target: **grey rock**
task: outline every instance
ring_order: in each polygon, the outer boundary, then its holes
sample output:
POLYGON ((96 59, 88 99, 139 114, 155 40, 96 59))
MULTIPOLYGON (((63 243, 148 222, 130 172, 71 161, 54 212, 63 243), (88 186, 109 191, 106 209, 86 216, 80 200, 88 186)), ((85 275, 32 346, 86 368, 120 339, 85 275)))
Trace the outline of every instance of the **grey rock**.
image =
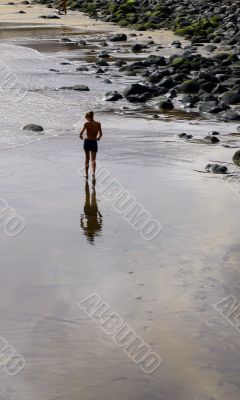
POLYGON ((194 136, 189 134, 183 133, 181 133, 177 135, 179 136, 177 137, 181 138, 188 139, 188 140, 192 138, 194 136))
POLYGON ((33 124, 29 124, 25 126, 24 125, 23 130, 25 130, 35 132, 43 132, 44 130, 42 126, 41 125, 33 124))
POLYGON ((204 141, 209 143, 210 144, 215 144, 220 142, 220 141, 217 137, 209 135, 207 135, 204 139, 204 141))
POLYGON ((234 154, 233 159, 233 161, 236 165, 240 167, 240 150, 239 150, 234 154))
POLYGON ((160 109, 165 110, 173 110, 174 108, 174 106, 171 100, 167 98, 162 98, 164 99, 160 100, 159 104, 158 104, 160 109))
POLYGON ((123 96, 119 93, 116 91, 112 91, 114 92, 110 92, 106 93, 105 97, 105 101, 110 101, 115 102, 121 99, 123 99, 123 96))
POLYGON ((73 85, 75 86, 66 87, 62 87, 59 89, 63 90, 67 90, 82 91, 88 91, 90 90, 88 86, 84 85, 73 85))
POLYGON ((215 174, 226 174, 228 172, 228 168, 225 166, 224 166, 217 164, 207 164, 205 168, 206 172, 211 172, 215 174))
POLYGON ((117 34, 109 38, 111 39, 108 39, 112 42, 116 42, 127 41, 127 35, 123 33, 119 33, 121 34, 117 34))

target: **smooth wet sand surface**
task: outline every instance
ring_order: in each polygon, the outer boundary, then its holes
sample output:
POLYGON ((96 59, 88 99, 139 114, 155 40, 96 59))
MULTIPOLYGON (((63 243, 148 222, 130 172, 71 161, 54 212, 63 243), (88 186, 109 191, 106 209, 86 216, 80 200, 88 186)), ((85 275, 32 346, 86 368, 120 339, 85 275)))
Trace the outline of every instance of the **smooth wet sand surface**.
MULTIPOLYGON (((26 220, 26 228, 17 238, 10 237, 0 228, 1 252, 0 308, 1 334, 24 358, 27 365, 18 376, 9 376, 2 367, 0 371, 0 400, 136 400, 239 400, 240 334, 213 306, 229 295, 239 298, 239 197, 227 179, 198 172, 212 159, 230 163, 234 149, 222 147, 222 143, 239 146, 238 138, 233 142, 225 134, 236 131, 236 124, 219 124, 213 121, 164 115, 158 120, 151 119, 149 114, 134 109, 124 110, 125 104, 110 105, 102 100, 102 92, 107 92, 107 85, 93 74, 75 75, 74 67, 88 61, 81 54, 61 45, 58 52, 49 47, 49 41, 67 35, 79 35, 84 24, 90 29, 87 18, 75 13, 68 17, 76 29, 75 33, 63 26, 56 29, 30 31, 32 37, 26 36, 25 24, 47 23, 37 19, 37 15, 53 12, 35 5, 28 16, 13 13, 27 6, 0 6, 0 21, 24 23, 25 29, 5 31, 0 43, 1 57, 11 70, 26 82, 28 94, 19 104, 7 100, 3 91, 1 98, 2 131, 0 137, 1 153, 1 197, 26 220), (111 202, 107 200, 97 182, 97 187, 87 186, 79 171, 84 161, 82 146, 77 135, 83 113, 90 107, 96 109, 104 127, 104 138, 100 143, 99 164, 108 170, 111 177, 116 179, 162 224, 162 230, 155 240, 146 241, 114 210, 111 202), (95 292, 110 304, 111 310, 119 313, 125 322, 161 356, 162 364, 153 374, 147 375, 78 307, 77 303, 95 292), (219 130, 221 134, 221 145, 213 146, 182 141, 176 135, 184 131, 200 139, 212 130, 219 130), (43 124, 46 135, 27 135, 20 129, 24 125, 33 122, 43 124), (91 91, 86 94, 57 90, 60 86, 86 82, 91 91), (101 218, 95 214, 87 215, 89 208, 89 196, 94 208, 101 212, 101 218), (50 68, 60 68, 60 74, 49 73, 50 68), (72 65, 62 67, 61 62, 71 59, 72 65)), ((124 81, 117 77, 113 85, 116 89, 124 88, 124 81)), ((98 24, 91 27, 94 37, 100 33, 95 31, 98 24)), ((65 24, 65 17, 53 24, 65 24)))

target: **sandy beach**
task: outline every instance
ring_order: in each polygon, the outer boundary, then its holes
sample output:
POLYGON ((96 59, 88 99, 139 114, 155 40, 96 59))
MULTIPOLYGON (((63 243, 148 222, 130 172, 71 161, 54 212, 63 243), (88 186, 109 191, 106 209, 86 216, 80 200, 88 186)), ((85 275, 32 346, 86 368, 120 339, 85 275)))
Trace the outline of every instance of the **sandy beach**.
MULTIPOLYGON (((2 65, 23 84, 25 94, 17 103, 5 87, 1 91, 1 199, 25 224, 25 229, 16 235, 10 235, 10 228, 2 215, 0 233, 2 252, 0 294, 1 337, 23 357, 26 364, 20 373, 11 376, 3 366, 0 372, 0 400, 126 400, 239 400, 239 368, 240 331, 216 307, 225 297, 232 296, 239 302, 239 192, 236 185, 227 177, 204 173, 205 164, 214 161, 228 163, 229 171, 235 174, 237 185, 239 173, 232 163, 232 157, 239 145, 239 138, 228 135, 237 130, 238 123, 221 123, 184 112, 163 114, 155 120, 149 110, 126 104, 104 102, 104 95, 109 89, 118 90, 138 78, 130 76, 122 77, 111 70, 99 77, 91 68, 102 41, 114 32, 124 32, 129 35, 132 31, 92 20, 76 11, 53 21, 38 17, 56 12, 41 5, 24 5, 17 2, 12 6, 0 1, 0 49, 2 65), (108 172, 108 179, 114 180, 161 224, 161 232, 152 240, 147 240, 115 208, 111 196, 98 181, 95 187, 86 183, 82 175, 84 153, 77 134, 84 121, 84 113, 93 108, 103 126, 103 140, 99 143, 98 166, 108 172), (88 315, 81 310, 77 303, 96 293, 162 359, 161 365, 149 375, 88 315), (177 135, 184 131, 199 140, 211 131, 220 131, 221 141, 217 146, 179 140, 177 135), (44 134, 27 132, 22 129, 26 124, 38 124, 44 127, 44 134), (84 93, 60 88, 84 83, 90 90, 84 93), (75 41, 87 40, 87 48, 78 48, 64 39, 75 41), (87 72, 76 72, 76 67, 89 67, 87 72), (111 78, 111 85, 105 82, 111 78)), ((168 56, 177 51, 171 47, 172 32, 142 32, 141 40, 149 40, 149 36, 163 46, 163 55, 168 56)), ((140 59, 142 55, 134 55, 125 48, 112 46, 113 58, 140 59)), ((137 39, 132 36, 130 44, 137 39)))

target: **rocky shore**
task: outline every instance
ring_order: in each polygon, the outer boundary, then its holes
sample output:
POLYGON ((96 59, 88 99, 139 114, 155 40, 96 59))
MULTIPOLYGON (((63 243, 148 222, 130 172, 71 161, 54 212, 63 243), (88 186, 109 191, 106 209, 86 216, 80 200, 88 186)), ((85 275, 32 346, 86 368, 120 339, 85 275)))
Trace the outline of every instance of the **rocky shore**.
MULTIPOLYGON (((129 0, 121 0, 116 2, 103 0, 93 1, 75 0, 69 3, 72 9, 78 9, 97 19, 116 23, 122 26, 129 26, 139 31, 163 28, 171 29, 178 35, 190 40, 190 45, 184 46, 177 37, 172 46, 183 50, 180 56, 178 52, 168 57, 149 55, 144 58, 145 49, 159 50, 151 39, 147 44, 142 42, 140 36, 130 50, 137 54, 141 53, 141 60, 127 63, 120 60, 114 64, 121 74, 129 76, 139 76, 139 82, 128 87, 121 93, 111 92, 106 94, 106 101, 117 101, 124 97, 131 103, 154 103, 161 110, 171 110, 178 108, 195 111, 205 115, 214 116, 223 121, 240 121, 240 1, 222 1, 206 2, 196 0, 180 2, 176 0, 165 1, 129 0)), ((104 48, 103 52, 99 54, 98 73, 103 73, 109 69, 111 53, 104 48)), ((123 33, 109 39, 119 44, 128 41, 128 36, 123 33)), ((53 4, 48 0, 39 0, 45 3, 53 4)))
POLYGON ((173 30, 179 35, 185 36, 192 39, 193 43, 206 42, 222 43, 232 45, 239 44, 240 40, 240 34, 239 30, 240 24, 240 0, 233 1, 229 0, 219 1, 186 0, 182 1, 176 0, 120 0, 116 1, 108 0, 94 0, 90 1, 80 0, 71 0, 69 3, 70 7, 78 9, 89 14, 90 16, 100 18, 108 22, 113 22, 123 26, 132 26, 136 29, 141 31, 151 29, 156 29, 165 28, 173 30))

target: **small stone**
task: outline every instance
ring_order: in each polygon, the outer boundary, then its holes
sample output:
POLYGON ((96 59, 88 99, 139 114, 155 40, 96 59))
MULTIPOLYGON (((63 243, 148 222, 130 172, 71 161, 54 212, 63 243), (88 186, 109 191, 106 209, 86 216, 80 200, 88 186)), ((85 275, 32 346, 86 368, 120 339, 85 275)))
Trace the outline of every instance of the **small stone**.
POLYGON ((25 126, 24 125, 23 130, 25 130, 35 132, 43 132, 44 130, 42 126, 41 125, 33 124, 29 124, 25 126))
POLYGON ((110 101, 115 102, 121 99, 123 99, 123 96, 119 93, 116 91, 112 91, 114 92, 110 92, 106 93, 105 97, 105 101, 110 101))
POLYGON ((63 90, 67 90, 82 91, 88 91, 90 90, 88 86, 84 85, 73 85, 75 86, 66 87, 62 87, 59 89, 63 90))
POLYGON ((211 135, 207 136, 204 138, 205 141, 211 144, 215 144, 220 142, 220 141, 217 137, 213 136, 209 136, 211 135))
POLYGON ((226 174, 228 172, 228 168, 225 166, 224 166, 217 164, 207 164, 205 168, 206 172, 211 172, 217 174, 226 174))
POLYGON ((190 139, 194 136, 193 135, 184 133, 182 133, 178 134, 178 136, 179 138, 190 139))

